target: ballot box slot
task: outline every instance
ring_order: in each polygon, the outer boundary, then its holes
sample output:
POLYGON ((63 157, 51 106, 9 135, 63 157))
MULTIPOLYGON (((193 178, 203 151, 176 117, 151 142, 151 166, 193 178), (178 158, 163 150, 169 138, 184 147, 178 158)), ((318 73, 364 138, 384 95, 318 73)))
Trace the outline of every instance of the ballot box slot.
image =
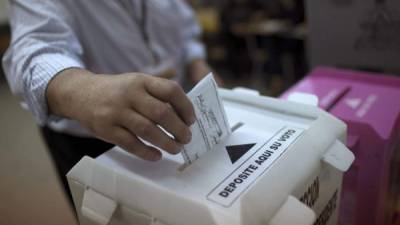
POLYGON ((351 88, 350 87, 346 87, 338 93, 336 95, 329 103, 329 104, 326 105, 325 110, 329 112, 330 111, 331 111, 334 106, 346 95, 350 92, 351 88))
MULTIPOLYGON (((234 132, 236 131, 244 125, 246 124, 243 122, 236 122, 233 126, 232 125, 230 129, 232 134, 234 132)), ((178 166, 178 171, 181 172, 182 172, 192 164, 183 163, 179 168, 178 166)))

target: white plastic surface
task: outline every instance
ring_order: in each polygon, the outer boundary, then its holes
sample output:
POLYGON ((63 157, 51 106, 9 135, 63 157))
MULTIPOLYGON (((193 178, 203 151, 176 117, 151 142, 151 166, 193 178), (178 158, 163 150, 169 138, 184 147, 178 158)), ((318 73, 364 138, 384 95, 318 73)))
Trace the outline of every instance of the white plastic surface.
POLYGON ((318 101, 319 101, 317 96, 312 94, 299 92, 295 92, 293 93, 292 93, 288 96, 288 100, 291 101, 296 102, 313 106, 318 106, 318 101))
POLYGON ((84 159, 69 172, 67 179, 91 188, 95 191, 114 200, 120 205, 170 225, 248 225, 265 225, 267 221, 280 225, 284 225, 285 220, 271 219, 283 217, 275 213, 280 210, 301 212, 308 218, 307 210, 299 206, 290 196, 301 197, 307 190, 309 181, 321 172, 323 158, 328 163, 335 166, 326 169, 319 177, 320 187, 325 189, 320 191, 316 210, 320 213, 335 191, 340 192, 341 173, 337 173, 335 168, 345 170, 351 160, 335 162, 330 157, 324 158, 330 148, 338 158, 348 155, 341 152, 347 148, 334 143, 340 138, 345 136, 346 125, 317 107, 260 96, 245 94, 234 91, 220 90, 230 124, 244 123, 226 141, 216 146, 215 150, 206 153, 183 171, 178 170, 183 163, 182 155, 164 154, 162 160, 156 163, 144 161, 128 153, 117 147, 94 160, 84 159), (269 146, 269 141, 277 138, 278 132, 287 127, 294 127, 304 131, 296 139, 286 145, 287 149, 282 149, 263 173, 257 173, 241 192, 234 195, 234 199, 225 205, 211 200, 209 195, 244 163, 254 159, 259 150, 269 146), (233 161, 226 148, 226 146, 254 144, 252 148, 233 161), (288 200, 288 205, 281 209, 288 200))
POLYGON ((89 188, 85 191, 84 195, 81 209, 82 215, 86 217, 96 223, 100 225, 107 225, 110 221, 117 206, 115 200, 108 198, 101 194, 89 188))
POLYGON ((270 225, 312 225, 315 220, 315 213, 308 207, 292 196, 288 196, 287 200, 271 220, 269 224, 270 225))
POLYGON ((252 95, 259 96, 260 94, 258 90, 242 87, 237 87, 232 90, 238 93, 247 94, 252 95))
POLYGON ((347 148, 343 143, 339 141, 335 141, 335 142, 332 146, 326 153, 323 158, 324 161, 339 170, 343 172, 347 171, 349 169, 355 158, 354 154, 349 150, 347 148))

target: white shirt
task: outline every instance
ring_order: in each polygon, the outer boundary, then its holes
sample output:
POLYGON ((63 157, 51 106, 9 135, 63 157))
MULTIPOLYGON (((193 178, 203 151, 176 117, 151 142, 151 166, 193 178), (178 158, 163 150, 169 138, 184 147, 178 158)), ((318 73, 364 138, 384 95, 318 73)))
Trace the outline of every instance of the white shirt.
POLYGON ((195 58, 204 58, 204 46, 196 40, 200 32, 192 11, 183 0, 15 0, 10 2, 10 23, 12 34, 11 44, 3 59, 3 67, 9 84, 13 93, 20 97, 22 102, 33 114, 40 125, 48 125, 55 130, 80 136, 86 136, 91 135, 75 121, 55 117, 48 114, 45 96, 45 91, 49 82, 56 74, 65 69, 73 67, 85 68, 95 73, 112 74, 131 72, 145 72, 158 61, 162 62, 166 61, 171 63, 179 73, 175 79, 182 81, 185 65, 195 58), (146 4, 146 11, 142 7, 142 3, 146 4), (141 26, 144 20, 146 25, 141 26), (148 43, 146 38, 145 33, 148 37, 148 43))

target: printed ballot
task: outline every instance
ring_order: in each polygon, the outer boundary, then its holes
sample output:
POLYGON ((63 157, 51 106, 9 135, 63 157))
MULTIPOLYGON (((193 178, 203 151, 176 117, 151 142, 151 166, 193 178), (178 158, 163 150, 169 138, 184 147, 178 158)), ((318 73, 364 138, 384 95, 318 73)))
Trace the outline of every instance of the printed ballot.
POLYGON ((187 95, 193 104, 196 116, 196 122, 191 126, 192 138, 191 142, 183 147, 182 154, 186 165, 190 164, 197 159, 203 154, 213 149, 213 147, 225 139, 230 133, 230 129, 224 108, 221 100, 218 94, 217 85, 213 77, 212 73, 210 73, 197 84, 187 95))

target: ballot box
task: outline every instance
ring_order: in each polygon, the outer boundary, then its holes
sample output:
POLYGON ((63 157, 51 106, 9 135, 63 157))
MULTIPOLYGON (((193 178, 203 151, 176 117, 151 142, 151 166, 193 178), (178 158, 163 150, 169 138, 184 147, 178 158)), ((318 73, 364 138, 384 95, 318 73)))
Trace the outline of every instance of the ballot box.
POLYGON ((400 199, 400 159, 400 79, 396 77, 391 77, 380 74, 376 74, 322 67, 316 69, 282 95, 281 98, 287 98, 291 94, 297 92, 314 94, 319 97, 319 106, 346 122, 348 129, 347 147, 355 154, 356 159, 348 172, 344 175, 342 198, 340 214, 340 225, 380 225, 391 224, 400 211, 396 206, 400 201, 396 204, 396 199, 400 199))
POLYGON ((116 147, 96 158, 85 157, 71 169, 67 176, 79 220, 81 225, 103 224, 120 225, 124 224, 147 225, 153 224, 178 225, 303 225, 336 224, 340 199, 343 173, 349 168, 354 159, 352 152, 346 148, 346 124, 319 108, 312 105, 260 96, 256 92, 242 89, 230 90, 220 89, 219 91, 232 132, 228 137, 189 165, 184 164, 183 156, 164 154, 160 162, 150 162, 144 161, 116 147))
POLYGON ((400 65, 398 61, 400 57, 400 0, 319 0, 305 0, 308 25, 309 28, 308 45, 309 54, 312 67, 319 66, 334 66, 358 69, 365 69, 394 73, 400 73, 400 65))

